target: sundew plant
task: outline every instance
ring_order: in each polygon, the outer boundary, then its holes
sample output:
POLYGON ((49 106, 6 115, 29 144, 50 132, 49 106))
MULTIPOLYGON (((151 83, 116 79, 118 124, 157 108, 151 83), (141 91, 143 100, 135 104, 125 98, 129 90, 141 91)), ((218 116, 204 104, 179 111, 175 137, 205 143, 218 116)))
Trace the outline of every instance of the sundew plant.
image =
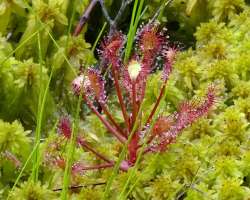
MULTIPOLYGON (((158 30, 159 26, 150 22, 139 30, 136 37, 138 41, 136 42, 138 46, 134 54, 127 63, 123 63, 121 53, 123 48, 125 37, 121 32, 114 32, 103 42, 100 54, 102 67, 110 68, 111 72, 105 71, 105 73, 111 73, 110 77, 114 85, 124 121, 124 126, 119 126, 107 108, 107 99, 105 87, 105 83, 99 70, 92 67, 86 69, 85 73, 79 76, 73 81, 72 86, 75 94, 80 95, 93 113, 98 117, 110 134, 112 134, 120 143, 128 145, 128 157, 120 163, 120 169, 126 171, 135 164, 138 158, 139 150, 145 146, 142 154, 166 150, 169 144, 175 141, 178 134, 185 128, 197 119, 208 113, 215 102, 215 92, 212 86, 208 88, 207 95, 203 102, 193 101, 182 103, 176 112, 167 116, 156 116, 155 123, 153 120, 164 94, 168 79, 171 72, 175 56, 177 50, 167 46, 166 36, 158 30), (158 63, 162 65, 162 84, 160 93, 149 115, 145 118, 142 110, 146 87, 147 79, 153 69, 157 68, 158 63), (94 103, 96 101, 106 116, 106 118, 100 113, 94 103), (126 90, 123 93, 122 89, 126 90)), ((104 165, 96 166, 96 168, 103 168, 114 166, 114 161, 109 160, 99 154, 95 154, 107 163, 104 165)), ((63 124, 65 120, 61 121, 61 131, 67 137, 69 137, 68 126, 63 124)), ((78 138, 78 142, 81 146, 94 152, 85 142, 84 139, 78 138)))
POLYGON ((249 34, 250 9, 249 1, 215 0, 208 1, 192 0, 64 0, 24 0, 14 1, 2 0, 0 7, 0 199, 36 200, 121 199, 148 200, 246 200, 250 198, 250 152, 249 148, 250 128, 249 124, 250 116, 249 99, 250 89, 249 34))

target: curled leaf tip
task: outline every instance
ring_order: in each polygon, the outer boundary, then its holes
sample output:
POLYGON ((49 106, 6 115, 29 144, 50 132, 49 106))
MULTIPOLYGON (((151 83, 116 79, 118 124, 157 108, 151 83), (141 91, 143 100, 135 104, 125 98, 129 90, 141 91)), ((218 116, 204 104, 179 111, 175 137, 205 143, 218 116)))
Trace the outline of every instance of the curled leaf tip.
POLYGON ((121 51, 124 45, 125 40, 125 36, 120 32, 116 31, 118 32, 115 32, 110 36, 107 37, 101 45, 101 51, 100 49, 101 58, 103 59, 104 63, 108 65, 110 64, 114 66, 114 67, 118 67, 120 61, 121 51))

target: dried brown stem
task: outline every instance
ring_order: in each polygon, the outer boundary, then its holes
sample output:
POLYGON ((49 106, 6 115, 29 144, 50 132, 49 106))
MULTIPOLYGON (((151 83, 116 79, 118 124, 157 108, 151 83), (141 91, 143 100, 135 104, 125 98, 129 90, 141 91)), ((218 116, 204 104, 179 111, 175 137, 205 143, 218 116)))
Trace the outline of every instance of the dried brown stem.
POLYGON ((85 11, 83 13, 74 31, 73 36, 78 36, 81 32, 84 26, 88 20, 90 16, 90 15, 97 3, 101 4, 100 5, 104 16, 108 22, 110 26, 110 35, 117 27, 117 25, 121 18, 123 13, 126 8, 133 0, 123 0, 120 8, 115 18, 113 19, 112 20, 107 10, 103 0, 92 0, 85 11))
MULTIPOLYGON (((96 183, 83 185, 71 186, 67 188, 70 190, 72 190, 81 188, 86 187, 90 187, 91 186, 92 187, 101 185, 105 185, 107 183, 105 182, 99 182, 101 183, 96 183)), ((56 188, 58 189, 53 189, 54 192, 60 191, 63 189, 61 188, 56 188)))
POLYGON ((85 11, 84 10, 83 14, 80 19, 79 22, 76 27, 74 31, 73 36, 78 36, 81 32, 83 28, 83 27, 86 23, 88 20, 93 9, 96 5, 99 0, 91 0, 90 4, 89 5, 85 11))

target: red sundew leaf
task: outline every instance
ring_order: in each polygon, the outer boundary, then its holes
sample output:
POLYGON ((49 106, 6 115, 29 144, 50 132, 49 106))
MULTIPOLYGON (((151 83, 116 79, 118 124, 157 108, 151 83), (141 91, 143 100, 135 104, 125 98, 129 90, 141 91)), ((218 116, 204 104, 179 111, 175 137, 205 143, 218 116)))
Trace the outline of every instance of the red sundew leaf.
POLYGON ((157 148, 157 151, 163 152, 166 151, 170 144, 174 143, 176 140, 176 136, 173 135, 169 132, 165 132, 164 135, 164 137, 161 137, 161 142, 160 140, 159 144, 157 148))
POLYGON ((165 54, 164 57, 163 71, 162 74, 162 79, 165 83, 168 79, 170 74, 171 74, 174 61, 178 50, 176 49, 178 48, 170 48, 163 54, 165 54))
POLYGON ((203 102, 197 101, 192 101, 181 104, 179 111, 179 117, 180 123, 189 125, 190 124, 197 119, 202 116, 207 114, 208 112, 212 107, 215 103, 216 99, 215 88, 214 86, 210 86, 208 89, 208 91, 206 97, 203 102))
POLYGON ((84 165, 82 163, 78 162, 74 163, 72 166, 72 170, 71 170, 73 175, 79 174, 83 174, 84 170, 83 171, 84 165))
POLYGON ((74 79, 72 83, 72 87, 75 94, 78 95, 81 93, 85 95, 89 98, 93 98, 97 100, 101 103, 105 103, 105 84, 103 79, 99 70, 92 68, 88 68, 86 72, 86 75, 81 75, 74 79))
POLYGON ((146 85, 146 78, 142 77, 144 78, 139 78, 136 83, 136 87, 135 87, 136 89, 134 90, 139 91, 137 92, 136 101, 141 102, 142 102, 145 95, 146 85))
POLYGON ((101 45, 101 58, 104 59, 104 62, 110 64, 111 64, 115 67, 118 67, 119 65, 121 55, 121 51, 124 45, 125 40, 125 36, 120 32, 116 31, 118 32, 113 33, 111 36, 107 37, 101 45))
POLYGON ((176 123, 175 127, 172 129, 172 133, 173 135, 177 135, 179 133, 185 128, 191 124, 196 120, 201 117, 207 114, 208 114, 209 110, 212 108, 215 103, 216 98, 215 93, 214 87, 212 86, 213 87, 209 87, 208 90, 205 100, 202 102, 193 101, 187 102, 182 103, 177 114, 176 123))
POLYGON ((217 90, 216 86, 212 85, 211 84, 208 88, 206 98, 204 102, 199 108, 199 109, 202 115, 202 113, 207 113, 212 106, 216 103, 216 90, 217 90))
POLYGON ((175 60, 178 50, 179 51, 178 47, 171 47, 167 49, 166 53, 166 57, 168 61, 168 62, 172 64, 175 60))
POLYGON ((167 150, 170 144, 174 143, 176 140, 176 136, 174 136, 168 131, 169 132, 165 132, 160 135, 158 135, 154 138, 153 143, 152 142, 147 150, 147 152, 163 152, 167 150))
POLYGON ((164 41, 162 33, 157 29, 159 29, 159 25, 155 23, 154 24, 150 23, 148 24, 146 24, 139 32, 137 36, 139 38, 138 42, 140 50, 143 55, 146 54, 150 53, 157 52, 162 48, 164 41))
POLYGON ((162 78, 163 82, 166 82, 168 80, 170 73, 171 75, 172 68, 172 64, 168 62, 164 63, 162 74, 162 78))
POLYGON ((59 122, 58 125, 58 132, 65 137, 65 138, 70 139, 72 130, 71 127, 71 123, 68 117, 62 117, 59 122))
POLYGON ((159 117, 155 123, 153 129, 153 135, 159 135, 163 133, 168 131, 173 125, 174 124, 174 120, 172 116, 161 116, 163 117, 159 117))
POLYGON ((54 164, 61 169, 65 169, 66 164, 65 159, 62 158, 62 157, 58 157, 54 160, 54 164))
POLYGON ((205 115, 206 115, 213 106, 215 103, 216 99, 215 92, 215 87, 211 85, 208 89, 208 91, 205 99, 202 103, 194 101, 186 102, 182 103, 178 111, 174 116, 175 122, 166 132, 164 132, 157 137, 154 141, 154 142, 150 147, 150 151, 162 151, 166 150, 169 144, 174 142, 176 138, 181 132, 183 129, 190 125, 196 120, 205 115))
POLYGON ((152 68, 156 58, 165 47, 166 45, 166 40, 163 36, 163 34, 160 30, 159 32, 159 25, 155 23, 154 24, 150 23, 146 25, 139 31, 139 32, 137 36, 139 38, 138 41, 139 50, 142 57, 141 63, 142 62, 144 66, 145 69, 146 67, 148 71, 151 72, 152 68))
POLYGON ((104 103, 105 101, 105 85, 104 81, 101 76, 101 73, 96 69, 90 68, 87 70, 87 74, 90 84, 90 90, 94 93, 96 98, 99 102, 104 103))

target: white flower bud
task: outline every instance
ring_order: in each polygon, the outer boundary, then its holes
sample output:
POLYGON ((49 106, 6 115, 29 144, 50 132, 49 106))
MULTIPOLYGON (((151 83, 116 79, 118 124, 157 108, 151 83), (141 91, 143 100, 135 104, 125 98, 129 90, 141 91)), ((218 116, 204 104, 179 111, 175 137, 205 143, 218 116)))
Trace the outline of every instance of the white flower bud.
POLYGON ((140 63, 137 61, 134 60, 130 62, 128 66, 128 71, 129 75, 132 80, 136 80, 136 79, 138 76, 142 68, 140 63))

